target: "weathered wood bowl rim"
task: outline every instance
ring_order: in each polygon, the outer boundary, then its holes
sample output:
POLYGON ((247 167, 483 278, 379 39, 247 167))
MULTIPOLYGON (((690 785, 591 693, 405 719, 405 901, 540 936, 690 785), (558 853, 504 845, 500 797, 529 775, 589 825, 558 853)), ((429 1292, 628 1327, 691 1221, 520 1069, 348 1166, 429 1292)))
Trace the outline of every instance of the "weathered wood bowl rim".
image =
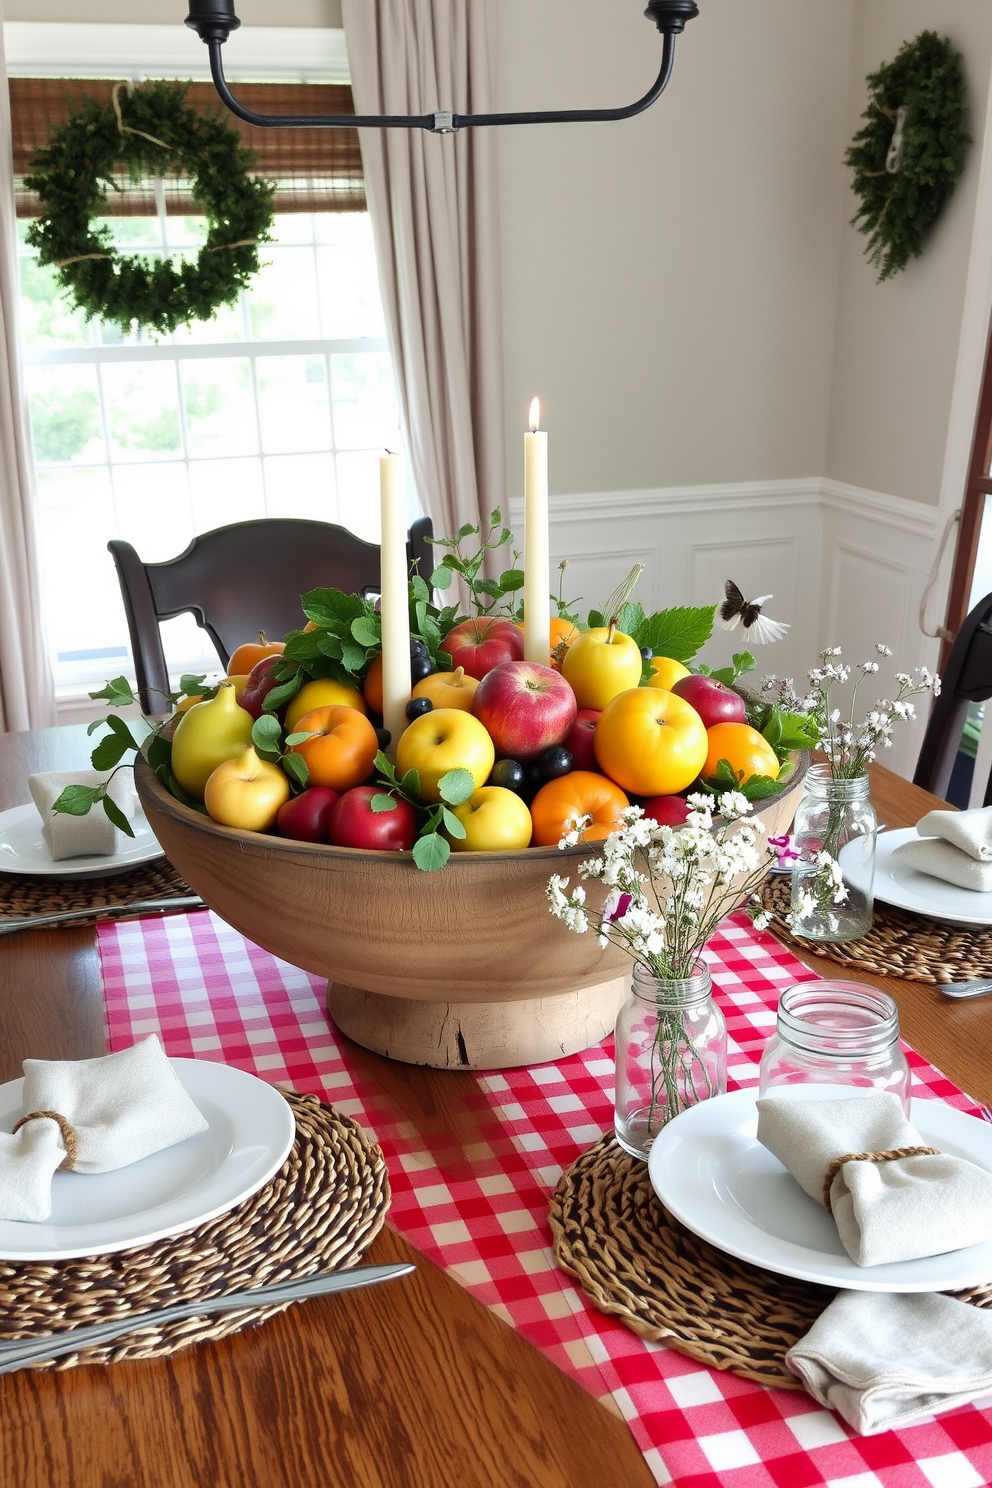
MULTIPOLYGON (((142 750, 135 762, 135 782, 140 797, 149 799, 155 808, 183 825, 241 846, 247 850, 291 851, 294 856, 311 856, 317 861, 330 858, 344 862, 354 860, 366 863, 378 860, 391 865, 406 862, 413 871, 420 873, 413 861, 412 852, 348 848, 325 844, 312 844, 271 834, 224 826, 181 802, 171 795, 149 766, 142 750)), ((568 864, 587 859, 599 850, 599 843, 588 843, 566 848, 556 846, 497 852, 453 852, 440 876, 455 871, 471 871, 473 866, 518 860, 523 862, 554 861, 568 864)), ((754 804, 753 816, 757 817, 800 786, 810 763, 810 753, 804 750, 796 758, 781 792, 754 804)), ((424 880, 438 878, 439 874, 423 873, 424 880)))

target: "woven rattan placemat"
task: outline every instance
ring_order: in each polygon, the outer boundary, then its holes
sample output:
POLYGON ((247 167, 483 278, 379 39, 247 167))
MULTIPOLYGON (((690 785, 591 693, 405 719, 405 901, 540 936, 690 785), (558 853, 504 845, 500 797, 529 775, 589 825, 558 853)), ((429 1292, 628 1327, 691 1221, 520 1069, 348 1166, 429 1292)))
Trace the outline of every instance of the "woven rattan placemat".
POLYGON ((872 927, 866 936, 856 941, 833 943, 810 940, 794 934, 787 925, 792 881, 788 875, 769 875, 762 887, 762 901, 772 915, 771 931, 785 943, 855 969, 938 985, 992 976, 992 927, 952 925, 875 901, 872 927))
MULTIPOLYGON (((383 1224, 390 1197, 388 1177, 380 1150, 353 1121, 310 1096, 287 1095, 296 1119, 297 1137, 286 1163, 269 1183, 231 1211, 191 1231, 127 1252, 59 1262, 0 1262, 0 1338, 29 1338, 189 1300, 293 1279, 357 1263, 383 1224)), ((36 1367, 66 1369, 77 1365, 163 1357, 193 1344, 228 1336, 285 1308, 286 1304, 217 1316, 205 1315, 124 1335, 106 1347, 89 1349, 36 1367)))
MULTIPOLYGON (((554 1196, 550 1214, 557 1264, 578 1282, 600 1311, 614 1315, 641 1338, 660 1342, 708 1366, 729 1371, 770 1387, 803 1388, 783 1363, 786 1351, 805 1333, 834 1296, 834 1290, 774 1274, 730 1256, 692 1234, 666 1211, 652 1191, 645 1162, 631 1158, 608 1133, 563 1174, 554 1196)), ((992 1283, 955 1294, 981 1307, 992 1305, 992 1283)))
MULTIPOLYGON (((170 897, 185 897, 194 892, 166 858, 162 857, 126 872, 108 877, 72 878, 6 874, 0 871, 0 918, 12 918, 170 897)), ((90 921, 82 919, 70 922, 65 928, 78 928, 90 921)))

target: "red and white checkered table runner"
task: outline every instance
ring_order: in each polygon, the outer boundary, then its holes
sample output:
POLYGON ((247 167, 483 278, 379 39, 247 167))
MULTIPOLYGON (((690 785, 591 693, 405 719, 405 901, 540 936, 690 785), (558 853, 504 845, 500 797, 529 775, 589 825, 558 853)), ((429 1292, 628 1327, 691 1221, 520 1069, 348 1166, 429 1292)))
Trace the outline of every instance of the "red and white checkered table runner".
MULTIPOLYGON (((598 1311, 555 1265, 547 1216, 550 1196, 562 1171, 612 1124, 613 1040, 551 1065, 478 1076, 478 1100, 469 1103, 466 1132, 415 1129, 386 1089, 356 1066, 327 1020, 323 982, 254 946, 211 913, 100 926, 99 941, 111 1048, 116 1050, 156 1031, 170 1055, 222 1061, 324 1098, 374 1132, 384 1151, 394 1191, 390 1222, 410 1243, 447 1271, 594 1395, 626 1419, 658 1483, 700 1488, 980 1488, 992 1482, 992 1410, 970 1405, 910 1428, 862 1439, 803 1393, 769 1390, 724 1372, 710 1370, 659 1344, 649 1344, 598 1311)), ((730 1088, 755 1084, 761 1046, 772 1027, 779 991, 814 974, 771 937, 734 916, 706 949, 718 1000, 728 1020, 730 1088)), ((979 1109, 936 1069, 909 1049, 916 1096, 930 1096, 972 1113, 979 1109)))

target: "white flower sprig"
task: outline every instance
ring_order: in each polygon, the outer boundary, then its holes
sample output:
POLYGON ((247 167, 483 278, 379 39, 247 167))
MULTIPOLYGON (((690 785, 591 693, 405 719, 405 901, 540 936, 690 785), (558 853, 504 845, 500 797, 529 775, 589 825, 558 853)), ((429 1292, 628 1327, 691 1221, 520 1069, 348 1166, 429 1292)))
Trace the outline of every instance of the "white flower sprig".
MULTIPOLYGON (((761 689, 766 695, 773 694, 811 717, 817 725, 819 734, 818 746, 826 757, 832 778, 839 779, 862 775, 881 749, 891 747, 894 723, 912 721, 917 715, 911 698, 926 693, 940 696, 940 678, 925 667, 919 667, 914 675, 904 671, 894 673, 898 689, 895 698, 878 700, 859 724, 855 720, 858 692, 865 678, 879 673, 879 661, 863 661, 853 668, 841 660, 841 647, 831 647, 820 653, 820 665, 807 673, 811 691, 805 698, 798 698, 791 679, 766 678, 761 689), (854 678, 849 708, 843 710, 833 702, 832 693, 850 682, 854 678)), ((876 656, 891 658, 891 648, 878 642, 875 647, 876 656)))
MULTIPOLYGON (((730 791, 716 798, 703 794, 688 796, 689 817, 680 828, 657 824, 636 806, 623 812, 624 827, 604 840, 602 856, 579 864, 580 879, 601 881, 609 891, 601 912, 591 911, 581 884, 568 894, 569 880, 554 874, 548 882, 547 895, 552 913, 578 934, 594 928, 601 947, 616 943, 660 980, 688 977, 699 953, 722 918, 753 890, 766 871, 775 849, 757 843, 764 826, 750 819, 751 805, 739 792, 730 791), (714 808, 722 821, 714 827, 714 808)), ((582 822, 573 824, 560 845, 565 847, 578 841, 582 822)), ((759 925, 768 919, 760 909, 751 912, 759 925)))

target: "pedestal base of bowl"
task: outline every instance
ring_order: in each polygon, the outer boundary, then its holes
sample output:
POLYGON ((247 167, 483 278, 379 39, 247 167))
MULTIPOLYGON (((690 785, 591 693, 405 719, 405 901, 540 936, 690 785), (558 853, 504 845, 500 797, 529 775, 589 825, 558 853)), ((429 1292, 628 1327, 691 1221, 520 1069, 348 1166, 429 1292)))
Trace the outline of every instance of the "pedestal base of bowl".
POLYGON ((612 1032, 629 984, 627 975, 580 990, 537 999, 502 1002, 428 1002, 387 996, 329 981, 326 1006, 334 1023, 347 1037, 383 1056, 406 1063, 450 1070, 490 1070, 547 1063, 595 1045, 612 1032))

